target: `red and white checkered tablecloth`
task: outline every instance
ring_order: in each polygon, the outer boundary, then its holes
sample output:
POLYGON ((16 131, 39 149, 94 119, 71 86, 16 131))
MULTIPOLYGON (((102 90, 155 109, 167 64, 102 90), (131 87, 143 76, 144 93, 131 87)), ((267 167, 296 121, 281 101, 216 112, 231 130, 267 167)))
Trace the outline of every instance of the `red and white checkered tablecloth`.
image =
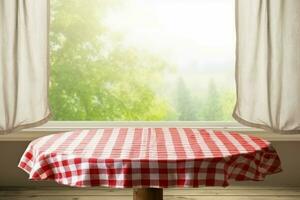
POLYGON ((155 187, 159 188, 176 187, 197 187, 201 185, 212 186, 227 186, 230 180, 263 180, 266 175, 281 172, 279 157, 268 141, 255 137, 232 132, 195 128, 106 128, 104 129, 79 130, 42 137, 31 142, 20 160, 19 167, 27 172, 31 180, 40 180, 51 179, 61 184, 80 187, 93 186, 106 186, 114 188, 143 187, 155 187))

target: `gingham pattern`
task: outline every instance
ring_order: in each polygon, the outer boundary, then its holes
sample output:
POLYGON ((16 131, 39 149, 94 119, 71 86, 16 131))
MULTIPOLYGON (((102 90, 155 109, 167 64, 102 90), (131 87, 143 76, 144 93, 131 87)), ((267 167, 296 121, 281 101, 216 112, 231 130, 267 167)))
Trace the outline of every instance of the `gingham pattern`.
POLYGON ((20 160, 19 167, 29 173, 29 178, 35 180, 53 179, 57 182, 65 185, 82 187, 91 186, 106 186, 114 188, 141 187, 196 187, 200 185, 213 186, 227 186, 230 180, 263 180, 266 175, 281 172, 280 161, 276 152, 267 141, 256 137, 229 132, 204 129, 180 128, 107 128, 103 129, 79 130, 42 137, 31 142, 20 160))

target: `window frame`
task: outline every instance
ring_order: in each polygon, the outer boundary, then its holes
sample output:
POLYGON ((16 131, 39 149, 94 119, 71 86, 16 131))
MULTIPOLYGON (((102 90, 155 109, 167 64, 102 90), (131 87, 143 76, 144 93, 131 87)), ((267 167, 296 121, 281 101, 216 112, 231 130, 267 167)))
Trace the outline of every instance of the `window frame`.
POLYGON ((147 128, 156 127, 161 128, 165 127, 169 127, 204 128, 226 131, 235 131, 244 134, 260 137, 265 139, 271 142, 296 142, 300 141, 300 134, 280 134, 272 132, 267 131, 262 129, 258 129, 244 126, 234 121, 227 122, 217 121, 50 121, 45 124, 39 127, 21 130, 10 134, 0 136, 0 142, 21 142, 25 141, 29 142, 40 137, 46 136, 52 134, 63 132, 71 131, 75 129, 88 129, 97 128, 99 129, 107 127, 142 127, 147 128))
POLYGON ((239 131, 246 132, 251 131, 262 132, 263 130, 244 126, 235 121, 49 121, 41 126, 33 128, 26 129, 26 131, 40 132, 41 131, 49 131, 53 132, 58 131, 67 131, 77 129, 90 129, 94 128, 117 127, 147 127, 151 128, 156 127, 178 127, 197 128, 201 127, 202 128, 219 129, 229 131, 239 131))

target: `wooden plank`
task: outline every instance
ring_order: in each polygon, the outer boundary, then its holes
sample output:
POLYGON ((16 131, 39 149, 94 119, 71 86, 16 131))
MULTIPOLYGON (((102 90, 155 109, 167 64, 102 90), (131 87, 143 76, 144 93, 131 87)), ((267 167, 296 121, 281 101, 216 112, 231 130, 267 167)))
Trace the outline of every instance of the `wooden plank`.
POLYGON ((15 197, 11 196, 12 197, 0 197, 0 200, 132 200, 132 196, 117 196, 119 197, 113 196, 74 196, 31 196, 33 197, 27 196, 19 196, 15 197))
MULTIPOLYGON (((254 196, 256 197, 250 196, 225 196, 227 197, 221 196, 216 197, 214 196, 166 196, 165 195, 164 200, 299 200, 300 196, 274 196, 262 197, 254 196)), ((16 197, 10 196, 12 197, 0 197, 0 200, 101 200, 132 200, 132 196, 79 196, 81 197, 73 196, 58 196, 60 197, 54 196, 25 196, 21 197, 21 196, 16 197)))
POLYGON ((283 196, 284 197, 276 196, 261 197, 245 196, 225 196, 227 197, 221 196, 182 196, 168 196, 164 197, 164 200, 299 200, 300 196, 295 196, 291 197, 283 196))
MULTIPOLYGON (((241 196, 245 195, 250 196, 268 196, 272 195, 291 196, 300 196, 300 188, 298 187, 234 187, 222 188, 208 187, 203 188, 197 188, 193 189, 189 188, 175 189, 164 189, 164 195, 199 196, 241 196)), ((67 196, 92 196, 96 195, 109 196, 132 196, 132 189, 116 189, 94 188, 71 188, 67 187, 61 188, 55 188, 51 187, 49 188, 34 189, 30 188, 0 188, 0 196, 58 196, 62 195, 67 196)))
MULTIPOLYGON (((164 193, 164 200, 300 200, 300 187, 244 187, 238 187, 219 188, 211 187, 192 189, 189 188, 185 189, 166 189, 164 193)), ((133 200, 132 189, 115 189, 93 188, 69 188, 71 187, 57 188, 50 187, 41 189, 35 188, 0 188, 0 200, 101 200, 133 200)))

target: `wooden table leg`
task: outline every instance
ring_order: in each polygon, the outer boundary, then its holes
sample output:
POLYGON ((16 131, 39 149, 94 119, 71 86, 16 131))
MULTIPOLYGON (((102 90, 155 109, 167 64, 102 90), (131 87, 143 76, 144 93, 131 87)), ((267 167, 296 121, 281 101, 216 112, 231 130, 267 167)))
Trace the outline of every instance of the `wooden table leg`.
POLYGON ((137 188, 133 190, 133 200, 163 200, 163 189, 161 188, 137 188))

